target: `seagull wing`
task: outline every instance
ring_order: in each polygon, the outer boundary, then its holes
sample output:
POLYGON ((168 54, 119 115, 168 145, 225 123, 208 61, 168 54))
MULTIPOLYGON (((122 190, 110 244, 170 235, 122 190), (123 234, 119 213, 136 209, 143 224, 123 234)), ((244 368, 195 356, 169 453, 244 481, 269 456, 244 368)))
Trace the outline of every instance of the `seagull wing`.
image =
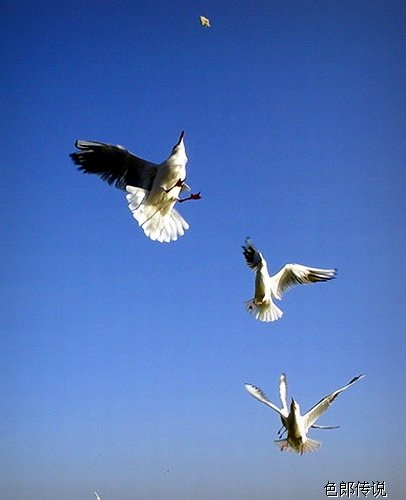
POLYGON ((306 430, 308 430, 317 420, 330 406, 339 394, 349 388, 359 380, 366 376, 362 373, 361 375, 354 377, 348 384, 341 388, 333 392, 321 400, 306 413, 303 418, 304 418, 306 430))
POLYGON ((287 417, 289 413, 289 412, 287 404, 287 381, 286 376, 283 372, 280 377, 279 386, 279 393, 282 406, 281 410, 285 415, 287 417))
POLYGON ((320 429, 325 429, 323 430, 330 429, 336 429, 340 427, 341 426, 325 426, 313 424, 311 427, 313 428, 320 429))
POLYGON ((144 160, 132 154, 123 147, 97 142, 77 140, 75 146, 80 150, 69 155, 77 166, 78 164, 78 169, 86 173, 98 175, 103 180, 110 184, 114 183, 117 188, 124 190, 127 185, 138 187, 150 191, 157 172, 157 166, 153 163, 144 160))
POLYGON ((278 273, 271 277, 274 292, 277 298, 281 298, 283 293, 296 285, 303 284, 308 284, 331 280, 336 276, 337 270, 335 269, 327 269, 313 268, 298 264, 286 264, 278 273))
POLYGON ((249 384, 245 384, 245 388, 249 394, 255 398, 259 401, 265 404, 271 408, 280 415, 281 418, 284 424, 286 421, 286 415, 274 404, 268 400, 266 396, 261 389, 253 385, 249 384))
POLYGON ((249 238, 247 238, 244 246, 242 246, 243 250, 243 254, 245 258, 247 265, 254 271, 258 271, 266 262, 261 252, 256 249, 249 238))

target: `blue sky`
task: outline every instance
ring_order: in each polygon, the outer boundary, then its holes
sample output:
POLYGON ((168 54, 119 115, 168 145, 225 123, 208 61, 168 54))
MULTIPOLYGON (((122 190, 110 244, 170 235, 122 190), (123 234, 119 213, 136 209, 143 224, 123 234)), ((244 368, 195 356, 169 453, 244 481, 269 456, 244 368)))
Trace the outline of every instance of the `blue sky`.
POLYGON ((1 408, 0 497, 10 500, 86 500, 97 490, 104 500, 164 499, 323 499, 326 481, 385 481, 390 498, 402 498, 405 436, 396 432, 404 423, 404 256, 405 60, 405 4, 397 1, 283 1, 259 2, 67 2, 2 2, 1 77, 2 222, 1 408), (93 177, 78 173, 68 157, 77 138, 122 144, 141 157, 160 163, 168 154, 183 128, 186 132, 189 183, 204 199, 179 206, 191 229, 177 243, 161 244, 147 240, 127 209, 124 194, 93 177), (273 443, 280 422, 275 414, 243 391, 246 381, 260 386, 275 403, 280 372, 287 373, 290 393, 305 409, 361 372, 367 377, 340 397, 319 423, 341 425, 337 431, 311 431, 311 437, 324 443, 318 453, 302 456, 279 452, 273 443), (244 262, 240 247, 248 234, 265 255, 271 272, 290 262, 339 269, 336 281, 290 291, 281 304, 285 316, 275 324, 257 323, 242 307, 253 294, 253 275, 244 262), (211 19, 212 29, 202 29, 197 18, 202 14, 211 19))

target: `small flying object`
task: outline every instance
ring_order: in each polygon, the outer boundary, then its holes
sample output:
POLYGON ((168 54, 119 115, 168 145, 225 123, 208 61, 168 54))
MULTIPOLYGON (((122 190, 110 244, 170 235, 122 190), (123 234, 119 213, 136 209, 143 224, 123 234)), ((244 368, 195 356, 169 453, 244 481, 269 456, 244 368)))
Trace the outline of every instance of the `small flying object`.
POLYGON ((94 492, 96 499, 97 500, 101 500, 101 498, 98 494, 97 491, 94 491, 94 492))
POLYGON ((203 27, 208 27, 206 28, 210 27, 210 23, 209 19, 203 16, 199 16, 200 22, 203 27))
POLYGON ((251 240, 247 238, 242 250, 247 264, 255 273, 255 293, 254 298, 245 302, 245 306, 248 312, 254 315, 257 320, 264 322, 270 322, 275 321, 281 318, 283 314, 282 310, 273 302, 273 299, 281 300, 284 292, 296 285, 303 284, 308 284, 330 280, 336 277, 337 269, 327 269, 313 268, 298 264, 287 264, 276 274, 270 277, 267 267, 267 263, 261 252, 254 247, 251 240))
POLYGON ((307 437, 310 428, 332 429, 336 427, 317 426, 315 423, 318 419, 330 406, 340 393, 344 391, 361 379, 365 377, 364 373, 355 377, 346 385, 323 398, 305 414, 301 416, 299 404, 292 399, 289 411, 286 404, 286 386, 283 385, 286 380, 283 373, 280 380, 280 396, 282 404, 281 410, 273 403, 267 399, 267 397, 261 389, 251 384, 245 384, 245 388, 250 395, 271 408, 279 414, 283 425, 282 429, 277 433, 280 438, 286 431, 288 436, 284 439, 279 439, 274 441, 281 451, 287 450, 302 454, 306 452, 312 452, 318 449, 321 445, 321 443, 307 437))
POLYGON ((168 158, 159 165, 142 159, 132 154, 120 145, 116 146, 99 142, 77 140, 75 144, 79 151, 73 152, 70 156, 79 169, 85 173, 98 175, 101 179, 127 192, 126 196, 130 210, 148 238, 161 242, 167 242, 174 241, 188 229, 189 225, 173 206, 177 203, 201 198, 200 192, 184 198, 179 197, 181 192, 191 190, 185 181, 187 159, 184 142, 184 132, 182 131, 178 141, 173 148, 168 158))

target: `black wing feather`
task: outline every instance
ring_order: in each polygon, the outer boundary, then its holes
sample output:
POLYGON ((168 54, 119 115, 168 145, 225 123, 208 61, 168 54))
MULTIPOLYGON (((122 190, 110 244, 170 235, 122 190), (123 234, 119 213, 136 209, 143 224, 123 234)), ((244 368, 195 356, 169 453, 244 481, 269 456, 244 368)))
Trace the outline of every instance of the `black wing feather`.
POLYGON ((124 190, 127 185, 138 187, 150 191, 157 169, 156 165, 137 157, 121 146, 116 146, 98 142, 77 140, 75 146, 80 150, 69 155, 73 161, 78 166, 78 170, 91 174, 96 174, 103 180, 110 184, 115 184, 116 187, 124 190))

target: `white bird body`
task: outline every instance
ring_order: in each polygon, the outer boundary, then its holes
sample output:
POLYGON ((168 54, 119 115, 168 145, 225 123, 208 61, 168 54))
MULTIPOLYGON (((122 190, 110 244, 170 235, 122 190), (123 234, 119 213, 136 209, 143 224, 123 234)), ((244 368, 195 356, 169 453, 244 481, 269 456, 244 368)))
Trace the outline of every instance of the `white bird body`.
POLYGON ((314 451, 320 447, 320 443, 307 437, 307 432, 305 420, 300 413, 300 408, 299 404, 292 400, 291 410, 286 420, 287 434, 287 438, 285 439, 276 440, 275 443, 279 446, 281 451, 287 449, 301 454, 314 451))
POLYGON ((309 284, 321 281, 327 281, 333 279, 337 273, 336 269, 327 269, 315 268, 297 264, 287 264, 276 274, 271 277, 268 271, 267 263, 261 252, 256 249, 248 237, 243 247, 243 253, 247 264, 255 273, 255 285, 254 298, 244 302, 248 312, 254 315, 257 320, 265 322, 270 322, 275 321, 282 317, 283 311, 274 303, 274 299, 281 300, 284 292, 296 285, 301 284, 309 284))
MULTIPOLYGON (((279 380, 279 394, 282 406, 280 411, 285 418, 285 420, 281 418, 282 423, 282 427, 277 433, 280 438, 288 431, 288 426, 289 424, 288 419, 290 412, 289 408, 287 404, 287 381, 286 374, 282 373, 279 380)), ((322 426, 313 424, 311 427, 321 429, 335 429, 340 426, 322 426)), ((292 435, 297 435, 299 431, 297 431, 296 427, 300 428, 300 426, 296 426, 293 423, 291 431, 292 435)), ((297 407, 299 406, 296 402, 297 407)))
POLYGON ((203 27, 208 27, 206 28, 210 27, 210 23, 209 19, 204 16, 199 16, 200 22, 203 27))
POLYGON ((362 374, 352 379, 348 384, 325 397, 310 409, 305 415, 301 415, 299 404, 292 399, 290 407, 290 411, 285 408, 286 385, 281 392, 281 384, 287 381, 283 373, 280 380, 280 392, 282 404, 282 409, 280 409, 268 399, 261 389, 250 384, 244 384, 248 393, 261 402, 272 408, 275 412, 279 414, 287 434, 286 439, 279 439, 275 441, 281 451, 288 450, 302 454, 306 452, 311 452, 317 450, 320 446, 319 442, 307 437, 310 428, 332 429, 337 427, 321 426, 314 425, 318 419, 329 407, 339 394, 347 389, 366 375, 362 374))
POLYGON ((143 160, 128 152, 124 147, 89 141, 76 141, 76 147, 81 151, 70 154, 75 163, 86 173, 92 173, 98 175, 109 183, 115 183, 116 187, 127 190, 126 198, 133 216, 149 238, 161 242, 167 242, 174 241, 188 229, 189 225, 174 208, 177 201, 181 202, 191 199, 200 199, 200 193, 190 195, 188 198, 180 199, 181 191, 190 188, 185 184, 187 159, 184 142, 184 132, 182 132, 178 141, 168 158, 164 162, 157 164, 143 160))

